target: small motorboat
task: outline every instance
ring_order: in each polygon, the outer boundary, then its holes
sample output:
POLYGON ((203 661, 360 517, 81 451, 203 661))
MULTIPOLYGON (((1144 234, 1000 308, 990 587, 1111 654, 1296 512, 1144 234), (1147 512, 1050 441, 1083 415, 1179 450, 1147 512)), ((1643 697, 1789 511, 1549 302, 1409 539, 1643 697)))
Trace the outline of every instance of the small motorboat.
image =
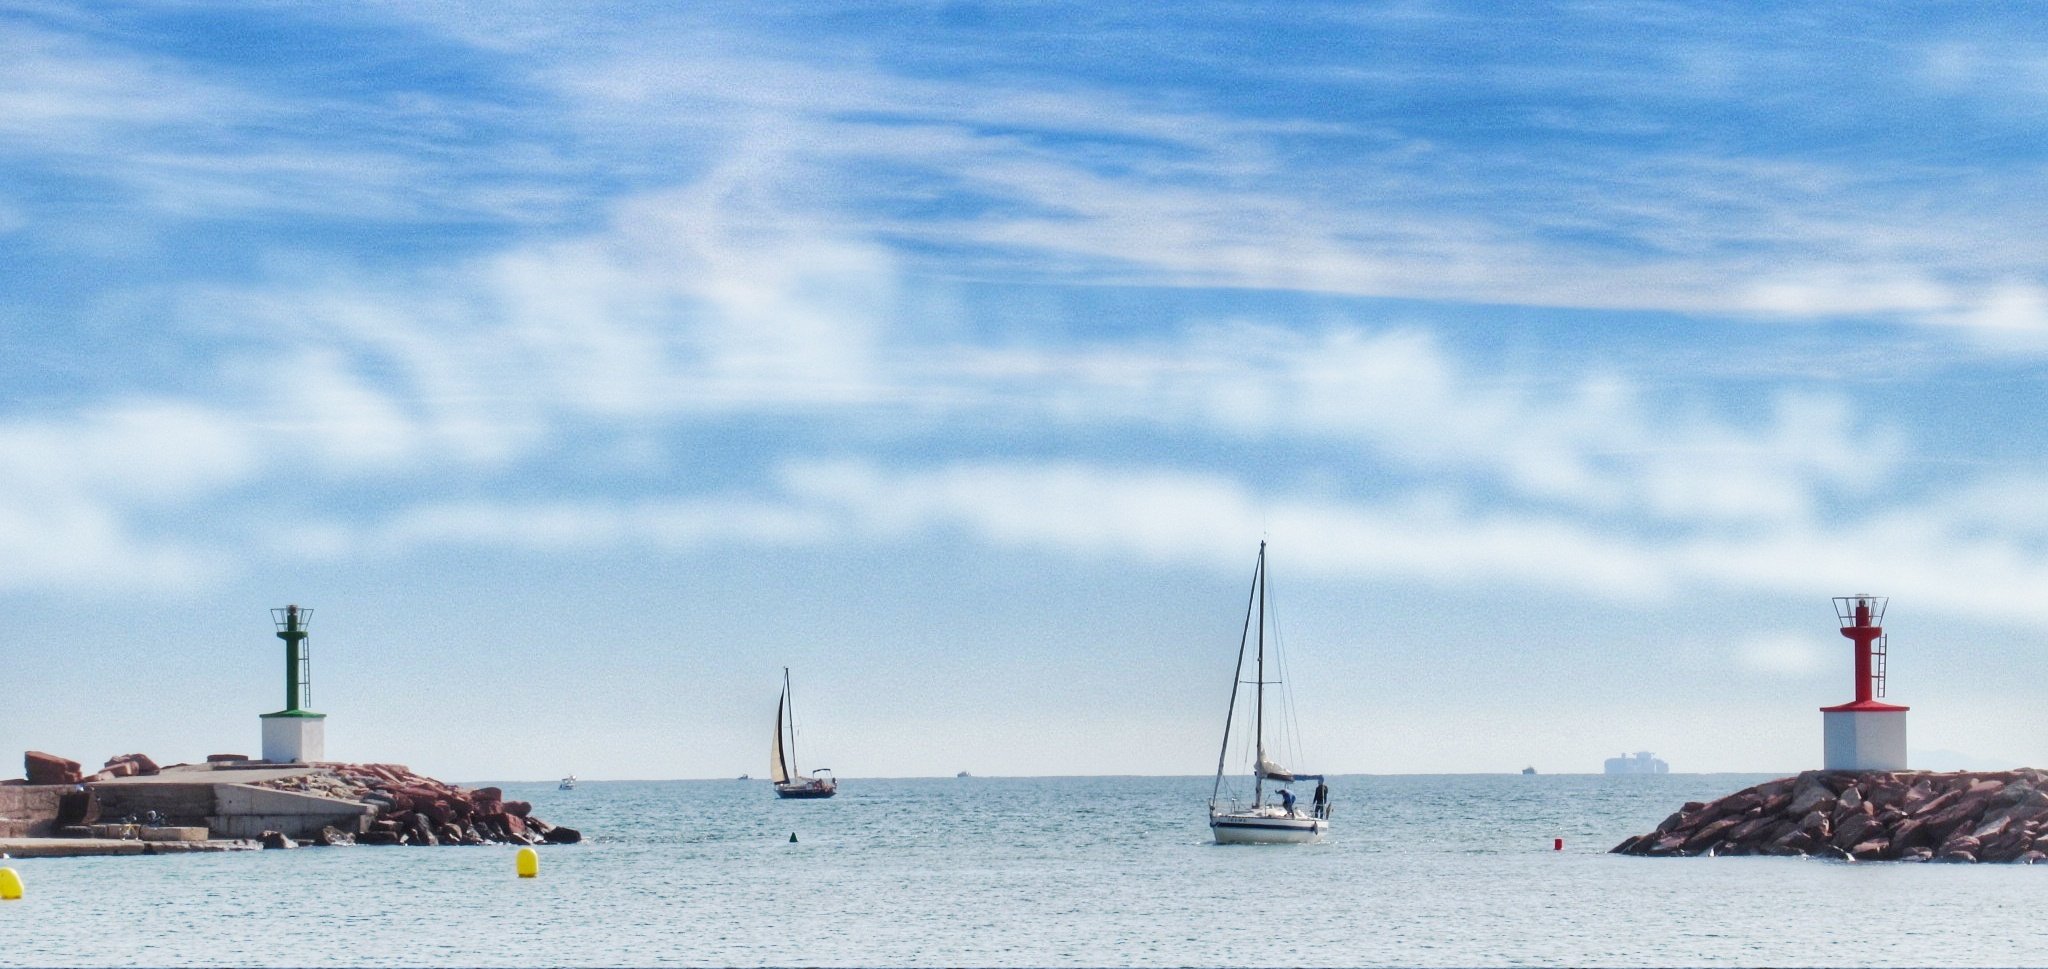
POLYGON ((558 785, 558 790, 574 790, 578 781, 574 775, 570 775, 561 779, 558 785))

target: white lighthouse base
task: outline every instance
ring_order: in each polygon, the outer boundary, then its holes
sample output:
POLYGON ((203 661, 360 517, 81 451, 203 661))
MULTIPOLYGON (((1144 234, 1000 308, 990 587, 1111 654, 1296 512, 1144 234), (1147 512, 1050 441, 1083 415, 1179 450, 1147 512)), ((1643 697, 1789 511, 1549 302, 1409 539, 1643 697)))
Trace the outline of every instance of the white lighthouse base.
POLYGON ((262 716, 262 760, 274 763, 304 763, 324 761, 324 714, 300 714, 270 714, 262 716))
POLYGON ((1850 771, 1907 770, 1907 739, 1906 710, 1824 711, 1824 769, 1850 771))

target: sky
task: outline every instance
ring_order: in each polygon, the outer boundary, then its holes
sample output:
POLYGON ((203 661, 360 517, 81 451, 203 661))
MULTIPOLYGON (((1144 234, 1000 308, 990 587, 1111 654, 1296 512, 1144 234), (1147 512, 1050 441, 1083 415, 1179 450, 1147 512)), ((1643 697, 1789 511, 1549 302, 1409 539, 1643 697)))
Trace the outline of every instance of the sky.
POLYGON ((793 669, 803 765, 859 776, 1212 772, 1254 559, 1265 540, 1303 768, 1337 772, 1588 772, 1622 751, 1653 750, 1680 771, 1790 771, 1819 766, 1820 708, 1852 697, 1830 596, 1891 595, 1890 700, 1910 705, 1916 767, 2048 764, 2036 685, 2048 679, 2048 421, 2048 31, 2031 9, 1996 5, 1571 3, 1005 4, 42 3, 0 2, 0 750, 44 749, 92 764, 137 749, 165 762, 254 750, 283 685, 270 607, 312 606, 313 697, 334 759, 399 762, 448 779, 760 777, 783 666, 793 669))

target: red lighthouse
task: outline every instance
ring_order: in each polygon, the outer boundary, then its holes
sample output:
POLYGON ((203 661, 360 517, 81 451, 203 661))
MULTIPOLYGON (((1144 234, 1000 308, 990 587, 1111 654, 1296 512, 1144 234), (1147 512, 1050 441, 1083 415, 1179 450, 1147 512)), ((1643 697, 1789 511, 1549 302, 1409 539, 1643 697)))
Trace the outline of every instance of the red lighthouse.
POLYGON ((1830 770, 1906 770, 1906 714, 1909 708, 1884 702, 1886 680, 1887 640, 1882 624, 1889 598, 1862 594, 1834 598, 1841 634, 1854 644, 1854 701, 1824 709, 1824 768, 1830 770))

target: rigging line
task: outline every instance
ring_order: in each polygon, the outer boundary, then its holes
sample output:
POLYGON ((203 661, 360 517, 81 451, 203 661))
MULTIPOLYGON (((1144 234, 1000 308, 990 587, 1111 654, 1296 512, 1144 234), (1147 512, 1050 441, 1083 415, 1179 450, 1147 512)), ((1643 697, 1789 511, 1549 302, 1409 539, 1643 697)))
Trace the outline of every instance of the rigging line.
POLYGON ((1280 676, 1283 694, 1283 721, 1288 730, 1288 747, 1292 765, 1298 767, 1306 763, 1304 759, 1306 739, 1300 728, 1298 707, 1292 687, 1293 680, 1288 650, 1285 645, 1283 628, 1277 600, 1272 604, 1274 637, 1276 641, 1276 657, 1280 666, 1280 676))
POLYGON ((1233 686, 1228 707, 1222 748, 1219 752, 1218 770, 1211 800, 1212 807, 1222 784, 1234 714, 1235 702, 1241 687, 1237 681, 1241 679, 1243 657, 1249 638, 1252 615, 1252 603, 1258 591, 1264 565, 1264 544, 1262 540, 1258 561, 1253 577, 1239 649, 1233 674, 1233 686))

